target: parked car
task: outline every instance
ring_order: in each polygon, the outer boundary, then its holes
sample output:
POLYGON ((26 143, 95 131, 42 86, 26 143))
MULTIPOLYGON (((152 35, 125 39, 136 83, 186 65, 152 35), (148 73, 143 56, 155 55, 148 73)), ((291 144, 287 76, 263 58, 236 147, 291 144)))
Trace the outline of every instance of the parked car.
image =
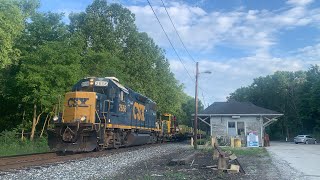
POLYGON ((316 139, 311 137, 310 135, 299 135, 295 137, 294 136, 294 140, 295 144, 301 143, 308 144, 316 144, 316 139))

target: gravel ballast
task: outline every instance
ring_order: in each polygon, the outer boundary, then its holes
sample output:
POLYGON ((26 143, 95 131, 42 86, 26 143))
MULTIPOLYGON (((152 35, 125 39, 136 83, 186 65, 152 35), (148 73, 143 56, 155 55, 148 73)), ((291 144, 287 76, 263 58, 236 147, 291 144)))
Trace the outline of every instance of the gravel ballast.
POLYGON ((133 150, 105 156, 96 158, 89 158, 77 161, 60 164, 52 165, 47 167, 43 167, 33 168, 26 170, 20 170, 14 173, 6 173, 0 176, 0 179, 17 179, 21 180, 38 179, 66 179, 64 180, 73 179, 102 179, 111 178, 119 173, 127 167, 131 167, 138 163, 145 161, 151 158, 163 156, 164 154, 168 154, 182 150, 191 149, 187 144, 179 144, 175 143, 173 144, 165 144, 154 146, 149 146, 137 150, 133 150))

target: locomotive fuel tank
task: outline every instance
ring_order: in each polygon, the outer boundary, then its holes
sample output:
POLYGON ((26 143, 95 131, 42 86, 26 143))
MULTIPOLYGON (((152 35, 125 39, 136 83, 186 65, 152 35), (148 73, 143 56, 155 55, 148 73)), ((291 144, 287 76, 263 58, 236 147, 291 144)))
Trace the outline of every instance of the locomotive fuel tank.
POLYGON ((130 146, 141 145, 149 143, 151 138, 150 134, 144 134, 130 133, 130 134, 127 139, 127 146, 130 146))

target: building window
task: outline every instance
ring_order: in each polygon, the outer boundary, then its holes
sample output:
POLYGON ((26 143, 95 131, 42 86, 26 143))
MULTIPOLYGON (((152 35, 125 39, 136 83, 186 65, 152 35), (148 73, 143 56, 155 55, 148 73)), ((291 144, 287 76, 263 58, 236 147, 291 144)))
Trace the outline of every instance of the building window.
POLYGON ((245 126, 244 121, 229 121, 228 124, 228 135, 231 136, 241 136, 245 135, 245 126))
POLYGON ((235 128, 235 122, 228 122, 228 128, 235 128))
POLYGON ((237 122, 237 133, 240 137, 240 135, 245 135, 245 133, 244 122, 237 122))

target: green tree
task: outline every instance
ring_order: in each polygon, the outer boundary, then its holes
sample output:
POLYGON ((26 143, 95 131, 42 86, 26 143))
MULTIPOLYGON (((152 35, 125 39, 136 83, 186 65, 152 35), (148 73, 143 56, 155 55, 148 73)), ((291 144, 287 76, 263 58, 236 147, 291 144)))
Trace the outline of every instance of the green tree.
POLYGON ((24 26, 23 21, 24 23, 23 15, 18 3, 15 1, 5 0, 1 0, 0 7, 0 25, 1 23, 0 30, 0 69, 5 67, 11 63, 16 61, 19 55, 19 53, 18 49, 13 48, 16 38, 18 38, 22 31, 24 26))
POLYGON ((39 47, 37 50, 25 57, 24 62, 20 65, 20 70, 16 77, 17 87, 21 90, 23 90, 21 94, 22 102, 29 104, 34 106, 33 125, 34 123, 33 131, 39 120, 42 113, 47 113, 51 110, 53 105, 57 103, 59 96, 63 96, 77 80, 81 78, 82 72, 80 60, 83 58, 80 56, 82 49, 82 44, 77 41, 75 42, 67 40, 60 42, 59 41, 48 43, 39 47))
POLYGON ((271 132, 271 137, 278 138, 292 137, 300 133, 312 133, 316 131, 319 124, 318 118, 320 114, 319 108, 320 106, 318 93, 320 89, 319 85, 320 81, 319 70, 318 66, 312 66, 307 72, 302 71, 292 72, 280 71, 268 76, 256 78, 251 86, 240 88, 230 95, 229 99, 234 99, 240 101, 249 101, 257 105, 284 113, 284 116, 280 118, 280 120, 273 124, 271 126, 268 130, 271 132))
POLYGON ((30 17, 30 21, 26 23, 25 27, 24 32, 19 39, 17 43, 16 47, 22 51, 22 56, 27 55, 38 49, 37 48, 41 45, 54 41, 62 41, 66 39, 66 37, 70 36, 67 26, 61 21, 63 14, 54 13, 50 12, 46 13, 41 13, 35 12, 30 17))
MULTIPOLYGON (((189 96, 185 99, 187 100, 182 104, 181 108, 181 112, 182 111, 180 116, 178 116, 180 120, 180 123, 188 126, 191 127, 193 123, 193 118, 192 114, 196 113, 195 112, 195 99, 189 96)), ((200 113, 204 108, 204 107, 201 101, 199 99, 198 102, 198 112, 200 113)))
POLYGON ((190 112, 185 113, 180 109, 187 103, 188 97, 183 91, 183 86, 175 79, 174 75, 170 70, 170 65, 165 56, 165 52, 155 44, 153 40, 145 33, 139 32, 134 22, 134 15, 126 8, 118 4, 107 4, 107 0, 96 0, 86 8, 85 12, 70 14, 70 25, 65 25, 61 20, 64 15, 50 12, 41 13, 34 10, 38 7, 37 0, 20 0, 17 7, 22 19, 20 34, 16 35, 10 47, 19 51, 20 55, 16 62, 1 71, 4 86, 0 90, 0 100, 8 104, 0 110, 0 127, 11 128, 21 123, 22 119, 26 119, 27 123, 33 120, 33 133, 37 123, 51 111, 59 96, 63 96, 65 92, 69 90, 76 81, 86 76, 115 76, 119 78, 121 83, 153 99, 157 104, 159 111, 185 117, 190 116, 190 112))
POLYGON ((170 69, 168 60, 165 58, 164 51, 158 47, 150 37, 145 33, 138 32, 136 25, 134 23, 134 15, 127 9, 118 4, 110 4, 109 6, 105 0, 95 0, 92 4, 88 6, 85 12, 70 15, 70 32, 77 32, 83 34, 87 43, 85 55, 83 63, 88 69, 88 75, 105 76, 117 76, 123 84, 153 99, 157 104, 159 111, 177 114, 183 102, 182 97, 186 96, 183 92, 183 88, 174 77, 170 69))
POLYGON ((4 108, 4 112, 1 113, 0 124, 9 124, 2 128, 13 127, 19 123, 28 124, 27 122, 22 122, 22 118, 29 122, 32 118, 39 122, 39 114, 49 111, 54 102, 57 102, 57 96, 65 93, 67 86, 69 89, 76 79, 71 77, 72 74, 79 80, 81 54, 84 46, 86 45, 81 43, 82 37, 76 34, 72 35, 68 34, 67 26, 61 23, 62 14, 46 13, 39 13, 31 12, 33 5, 28 6, 24 6, 24 12, 29 13, 31 17, 26 23, 24 32, 17 41, 16 47, 22 52, 18 62, 9 66, 0 73, 4 79, 1 98, 5 104, 9 104, 11 107, 10 109, 4 108), (34 108, 36 105, 37 109, 34 108))
POLYGON ((15 42, 20 36, 24 27, 24 23, 29 16, 34 13, 35 9, 39 6, 39 0, 1 0, 0 5, 0 50, 0 69, 1 69, 13 63, 17 62, 19 57, 20 53, 19 49, 15 47, 15 42))

